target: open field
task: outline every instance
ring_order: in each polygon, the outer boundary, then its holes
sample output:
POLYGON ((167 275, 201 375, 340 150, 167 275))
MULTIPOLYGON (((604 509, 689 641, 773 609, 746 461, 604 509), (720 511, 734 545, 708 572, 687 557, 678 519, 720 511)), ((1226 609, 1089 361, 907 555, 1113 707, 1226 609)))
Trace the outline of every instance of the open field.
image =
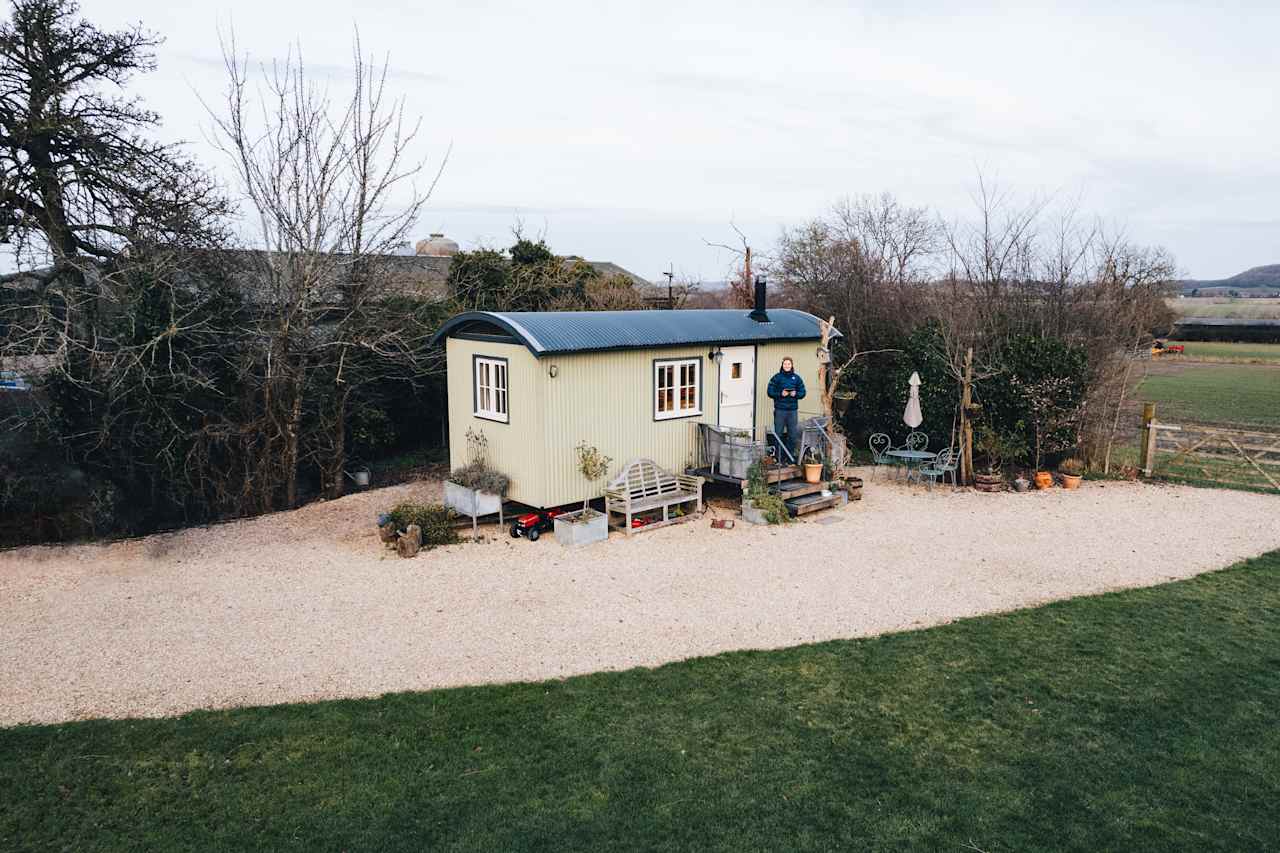
POLYGON ((1280 298, 1262 298, 1234 299, 1227 297, 1187 297, 1168 300, 1168 304, 1181 317, 1204 317, 1246 319, 1280 319, 1280 298))
POLYGON ((1280 344, 1254 343, 1208 342, 1172 340, 1168 343, 1183 345, 1186 349, 1183 355, 1172 355, 1158 356, 1161 360, 1184 361, 1201 361, 1231 363, 1271 363, 1280 364, 1280 344))
POLYGON ((390 695, 375 699, 197 713, 163 720, 103 721, 0 730, 0 839, 6 849, 679 851, 890 849, 908 851, 1224 851, 1273 849, 1280 834, 1280 728, 1273 723, 1280 689, 1280 552, 1183 582, 1069 601, 925 630, 765 652, 737 652, 662 666, 553 681, 390 695))
MULTIPOLYGON (((1133 398, 1135 402, 1156 402, 1158 419, 1172 424, 1184 420, 1206 424, 1231 424, 1280 430, 1280 365, 1254 364, 1217 364, 1195 363, 1164 356, 1152 363, 1145 378, 1139 384, 1133 398)), ((1200 346, 1224 346, 1220 344, 1205 344, 1200 346)))

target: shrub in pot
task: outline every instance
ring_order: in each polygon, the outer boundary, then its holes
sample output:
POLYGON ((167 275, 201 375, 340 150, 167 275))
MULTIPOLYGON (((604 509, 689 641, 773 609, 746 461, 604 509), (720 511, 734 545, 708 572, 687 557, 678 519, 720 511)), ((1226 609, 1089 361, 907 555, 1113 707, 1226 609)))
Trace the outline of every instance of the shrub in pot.
MULTIPOLYGON (((583 499, 583 509, 558 515, 554 520, 554 530, 557 541, 563 546, 578 546, 608 539, 608 519, 605 513, 592 509, 589 504, 594 493, 583 499)), ((595 484, 606 476, 611 459, 592 446, 580 441, 576 448, 578 456, 578 470, 597 492, 595 484)))
POLYGON ((1059 466, 1059 475, 1061 476, 1063 488, 1070 490, 1078 489, 1080 485, 1085 467, 1083 461, 1075 457, 1064 460, 1059 466))
POLYGON ((510 477, 489 467, 487 461, 487 439, 482 432, 478 433, 469 429, 466 434, 471 457, 469 464, 453 470, 444 484, 444 500, 447 507, 457 513, 474 517, 498 513, 510 485, 510 477))
POLYGON ((790 521, 790 514, 781 495, 769 491, 763 467, 758 461, 749 468, 747 478, 747 489, 742 502, 742 511, 744 520, 753 524, 782 524, 790 521))
POLYGON ((801 461, 804 474, 804 478, 807 483, 813 484, 817 484, 821 482, 824 464, 815 447, 807 447, 801 461))

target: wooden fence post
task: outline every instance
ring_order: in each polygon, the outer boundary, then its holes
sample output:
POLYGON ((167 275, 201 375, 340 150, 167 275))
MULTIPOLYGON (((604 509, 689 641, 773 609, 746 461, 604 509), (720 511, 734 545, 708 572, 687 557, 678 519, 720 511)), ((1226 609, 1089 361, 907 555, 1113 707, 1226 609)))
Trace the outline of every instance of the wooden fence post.
POLYGON ((1154 403, 1146 402, 1143 409, 1143 423, 1141 437, 1140 461, 1139 468, 1144 476, 1151 476, 1155 462, 1156 448, 1156 431, 1154 427, 1156 408, 1154 403))

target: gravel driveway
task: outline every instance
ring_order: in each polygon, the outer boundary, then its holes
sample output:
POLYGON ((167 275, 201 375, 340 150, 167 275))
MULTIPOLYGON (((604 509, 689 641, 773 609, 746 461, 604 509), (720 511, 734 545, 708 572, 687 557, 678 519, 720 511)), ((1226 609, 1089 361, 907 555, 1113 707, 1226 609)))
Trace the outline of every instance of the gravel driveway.
POLYGON ((733 649, 776 647, 906 629, 1088 593, 1184 578, 1280 547, 1280 498, 1238 492, 1122 483, 1086 483, 1079 492, 989 495, 868 483, 864 500, 834 514, 840 522, 715 531, 703 520, 568 552, 549 537, 535 544, 502 536, 400 559, 381 548, 372 522, 375 512, 405 498, 438 499, 439 483, 422 483, 374 491, 257 519, 104 545, 34 548, 0 553, 0 725, 105 717, 172 715, 192 709, 324 699, 476 683, 549 678, 599 670, 651 665, 733 649))

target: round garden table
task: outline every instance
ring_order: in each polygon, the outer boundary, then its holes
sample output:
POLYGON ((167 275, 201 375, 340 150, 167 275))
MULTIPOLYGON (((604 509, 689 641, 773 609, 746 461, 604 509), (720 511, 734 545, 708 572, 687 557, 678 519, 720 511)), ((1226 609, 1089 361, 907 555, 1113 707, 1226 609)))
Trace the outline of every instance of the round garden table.
POLYGON ((936 458, 937 454, 933 452, 923 450, 903 449, 890 449, 885 455, 901 459, 905 461, 907 469, 907 480, 910 481, 914 463, 917 467, 924 462, 932 460, 936 458))

